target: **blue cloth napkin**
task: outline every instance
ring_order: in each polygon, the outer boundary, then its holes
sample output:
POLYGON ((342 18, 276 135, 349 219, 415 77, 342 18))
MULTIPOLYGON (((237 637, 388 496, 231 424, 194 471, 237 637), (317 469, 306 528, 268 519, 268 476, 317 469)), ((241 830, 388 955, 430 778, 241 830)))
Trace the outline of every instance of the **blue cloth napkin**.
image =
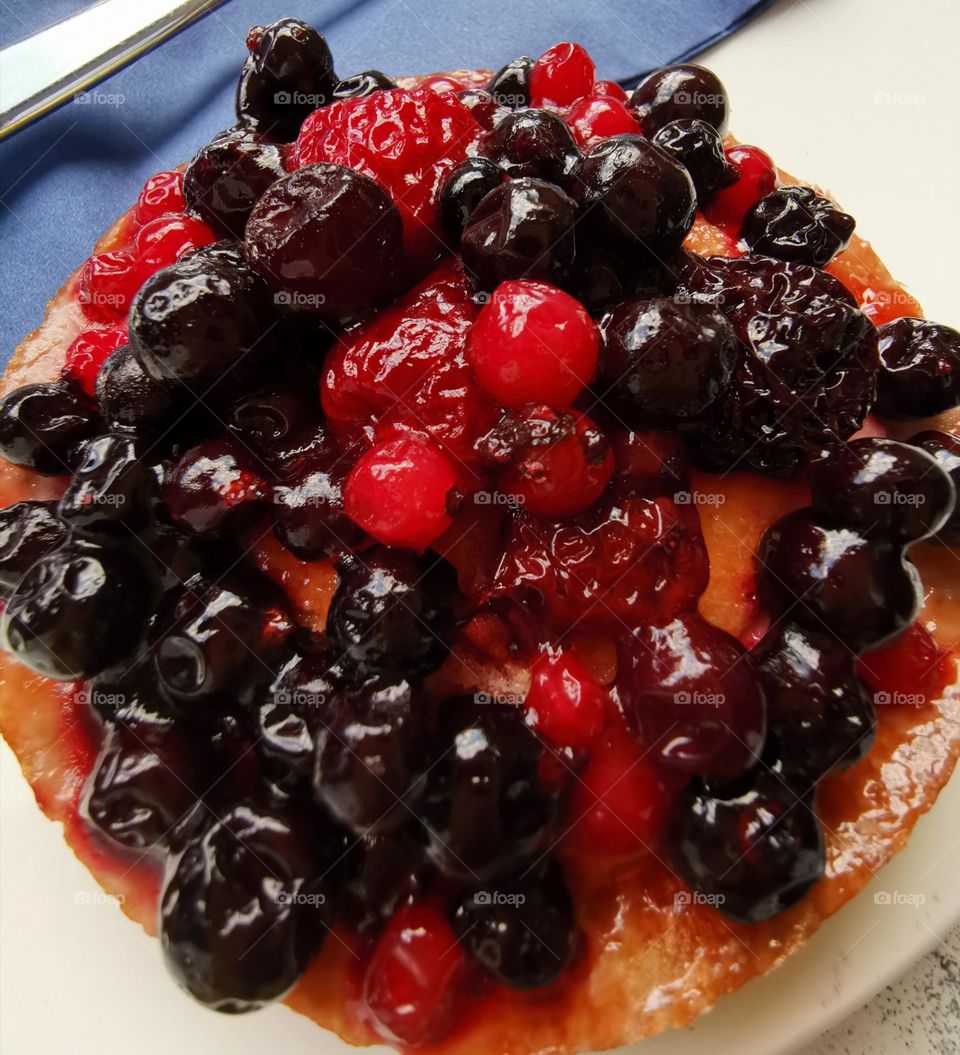
MULTIPOLYGON (((0 276, 0 354, 5 364, 17 343, 40 322, 45 304, 90 251, 98 236, 131 204, 147 176, 187 160, 219 130, 234 123, 233 91, 245 54, 244 41, 248 27, 293 15, 315 26, 328 37, 341 78, 372 67, 396 75, 469 67, 497 68, 521 53, 536 56, 559 40, 577 40, 590 49, 602 78, 632 82, 651 69, 691 56, 735 30, 771 4, 773 0, 549 0, 298 0, 232 0, 98 86, 95 103, 70 103, 0 145, 0 238, 4 247, 0 276)), ((3 41, 6 45, 86 6, 79 0, 4 0, 3 41)))

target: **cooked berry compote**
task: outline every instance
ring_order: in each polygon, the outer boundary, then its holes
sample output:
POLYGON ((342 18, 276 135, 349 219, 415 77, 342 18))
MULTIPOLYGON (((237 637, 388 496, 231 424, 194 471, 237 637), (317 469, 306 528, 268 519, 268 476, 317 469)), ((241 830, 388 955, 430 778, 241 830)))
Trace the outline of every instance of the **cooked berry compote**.
POLYGON ((960 438, 922 424, 910 444, 889 438, 880 418, 925 420, 960 402, 960 333, 917 318, 889 319, 879 329, 829 265, 850 241, 855 220, 807 187, 782 186, 772 160, 758 148, 724 142, 727 94, 713 73, 693 64, 660 69, 629 94, 597 76, 588 52, 571 42, 508 63, 491 78, 438 76, 405 88, 377 69, 341 76, 322 36, 295 18, 252 29, 237 92, 237 123, 214 137, 184 169, 152 176, 113 248, 89 259, 73 292, 86 325, 64 354, 62 376, 11 391, 0 404, 0 454, 28 472, 59 479, 58 500, 23 500, 0 511, 2 646, 39 675, 87 686, 97 756, 81 799, 82 817, 103 851, 147 861, 162 877, 158 916, 164 957, 177 982, 206 1006, 242 1012, 285 996, 334 932, 353 953, 351 1000, 360 1019, 385 1041, 414 1046, 453 1031, 474 994, 504 988, 556 999, 593 956, 575 893, 584 869, 664 868, 732 922, 749 928, 789 909, 824 876, 826 854, 818 807, 822 783, 868 754, 878 726, 873 689, 899 669, 889 650, 901 634, 927 656, 912 545, 959 542, 960 438), (697 496, 736 471, 761 490, 789 477, 808 497, 764 528, 751 584, 760 629, 739 639, 700 610, 712 574, 697 496), (694 228, 726 251, 705 256, 694 228))

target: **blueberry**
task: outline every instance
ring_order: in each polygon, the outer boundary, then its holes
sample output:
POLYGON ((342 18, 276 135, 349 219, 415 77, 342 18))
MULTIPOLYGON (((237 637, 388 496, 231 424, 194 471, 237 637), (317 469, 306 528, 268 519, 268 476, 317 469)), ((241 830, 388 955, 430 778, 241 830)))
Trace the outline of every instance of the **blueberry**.
POLYGON ((740 346, 732 326, 718 310, 707 304, 664 298, 628 301, 605 316, 601 326, 603 339, 601 363, 596 384, 601 400, 620 414, 626 424, 637 428, 694 421, 724 392, 738 361, 740 346))
POLYGON ((673 121, 662 127, 653 138, 653 142, 683 165, 690 174, 696 189, 698 203, 702 205, 717 191, 736 182, 739 171, 726 159, 722 138, 713 126, 702 120, 688 119, 673 121))
POLYGON ((59 548, 67 539, 70 529, 57 514, 55 503, 32 501, 16 502, 0 511, 0 596, 9 595, 22 577, 37 561, 59 548))
POLYGON ((235 528, 240 520, 257 515, 261 505, 269 499, 269 487, 261 476, 262 466, 245 448, 230 440, 210 440, 187 451, 166 473, 162 491, 163 500, 174 522, 202 534, 214 534, 231 525, 235 528))
POLYGON ((838 209, 833 203, 806 187, 790 186, 776 189, 752 207, 743 220, 741 236, 754 253, 796 263, 824 267, 847 246, 855 228, 854 218, 838 209))
POLYGON ((377 91, 390 90, 397 87, 396 83, 385 74, 378 70, 372 69, 341 80, 334 89, 332 95, 333 101, 366 97, 377 91))
POLYGON ((242 240, 247 219, 253 207, 268 187, 285 174, 282 158, 278 147, 261 141, 247 130, 235 128, 220 133, 194 157, 184 174, 183 192, 188 207, 223 237, 242 240))
MULTIPOLYGON (((960 438, 952 434, 933 430, 928 430, 912 436, 909 443, 919 447, 934 457, 940 467, 951 477, 958 495, 960 497, 960 438)), ((958 500, 951 515, 939 530, 934 540, 948 546, 960 546, 960 500, 958 500)))
POLYGON ((175 381, 156 379, 143 369, 128 343, 110 355, 100 368, 96 382, 96 400, 102 418, 112 428, 129 428, 141 433, 158 432, 166 421, 173 425, 179 415, 177 408, 182 391, 175 381))
POLYGON ((490 191, 472 211, 461 239, 461 253, 465 266, 475 277, 481 288, 490 291, 506 279, 521 278, 561 283, 570 270, 575 256, 574 225, 576 218, 576 204, 565 192, 551 183, 531 178, 521 178, 504 183, 490 191))
POLYGON ((492 160, 511 177, 531 177, 561 184, 570 174, 581 155, 580 151, 569 127, 557 114, 541 109, 525 109, 508 115, 499 122, 491 133, 484 138, 479 147, 480 154, 492 160))
POLYGON ((521 56, 507 64, 494 74, 486 88, 499 104, 514 109, 519 109, 530 106, 530 94, 529 81, 534 59, 527 56, 521 56))
POLYGON ((297 137, 303 120, 315 109, 331 101, 338 83, 330 50, 324 37, 311 27, 294 18, 284 18, 266 27, 256 27, 250 31, 247 42, 251 52, 242 69, 236 93, 236 112, 241 123, 274 142, 290 142, 297 137))
POLYGON ((9 461, 47 475, 59 475, 70 471, 79 445, 99 430, 96 411, 91 401, 79 390, 62 381, 26 385, 12 391, 0 401, 0 455, 9 461))
POLYGON ((48 677, 67 680, 90 676, 123 659, 135 647, 144 629, 153 589, 141 561, 118 545, 96 543, 75 539, 36 562, 22 578, 7 603, 0 626, 4 645, 25 665, 48 677))
POLYGON ((157 478, 153 471, 140 460, 137 440, 134 436, 124 433, 107 433, 86 442, 79 453, 76 471, 59 501, 58 514, 71 526, 86 530, 101 530, 123 523, 135 527, 142 524, 149 518, 157 490, 157 478))
POLYGON ((696 208, 696 192, 688 171, 666 152, 642 136, 625 134, 601 140, 576 165, 568 181, 569 190, 581 205, 585 230, 596 244, 615 252, 639 253, 650 259, 661 260, 679 248, 693 224, 696 208))
POLYGON ((381 929, 399 907, 411 903, 426 890, 429 879, 429 869, 424 846, 413 825, 385 833, 365 833, 352 853, 346 881, 341 893, 341 910, 349 923, 362 934, 381 929))
POLYGON ((824 522, 854 528, 866 537, 877 538, 899 545, 906 545, 938 532, 953 512, 956 498, 955 488, 947 473, 941 469, 935 458, 916 447, 888 439, 864 438, 835 449, 813 464, 811 471, 812 503, 824 522))
POLYGON ((902 318, 885 324, 878 329, 880 364, 876 410, 881 416, 898 419, 908 419, 929 417, 951 409, 960 403, 960 332, 950 327, 915 318, 902 318))
POLYGON ((681 64, 660 69, 647 76, 634 90, 629 103, 641 124, 645 135, 652 136, 667 124, 678 119, 705 121, 720 133, 724 131, 728 114, 727 96, 723 84, 712 71, 694 64, 681 64))
POLYGON ((484 158, 470 158, 461 163, 449 176, 442 186, 439 201, 441 221, 446 232, 452 239, 458 240, 472 212, 485 195, 503 182, 504 174, 498 165, 484 158))

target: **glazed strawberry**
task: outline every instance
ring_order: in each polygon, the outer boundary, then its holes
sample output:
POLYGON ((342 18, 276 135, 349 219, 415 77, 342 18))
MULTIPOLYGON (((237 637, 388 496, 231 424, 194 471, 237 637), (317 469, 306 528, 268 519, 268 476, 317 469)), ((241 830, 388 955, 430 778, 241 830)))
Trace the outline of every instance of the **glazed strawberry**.
POLYGON ((421 1043, 445 1032, 454 1009, 458 983, 464 966, 464 955, 448 922, 436 908, 426 905, 410 905, 399 909, 380 938, 365 971, 362 999, 363 1009, 375 1030, 387 1041, 412 1045, 421 1043))
POLYGON ((111 354, 127 341, 126 327, 121 325, 105 329, 94 328, 83 331, 73 341, 67 351, 63 371, 64 378, 75 381, 89 396, 94 396, 97 375, 102 365, 111 354))
POLYGON ((390 195, 403 217, 407 249, 418 262, 436 258, 443 246, 439 225, 438 196, 443 179, 465 158, 479 135, 479 128, 469 110, 453 92, 439 93, 428 89, 406 90, 397 89, 375 93, 365 98, 343 100, 314 111, 304 123, 288 163, 292 169, 326 160, 351 167, 377 180, 390 195))
POLYGON ((376 539, 388 545, 423 550, 452 523, 447 504, 459 480, 455 464, 432 441, 410 434, 378 444, 359 458, 347 478, 344 489, 344 506, 351 519, 376 539))
POLYGON ((747 212, 759 201, 774 190, 778 181, 777 169, 769 155, 755 146, 735 145, 725 150, 726 161, 738 171, 738 179, 731 185, 719 191, 704 210, 710 222, 724 228, 738 231, 747 212))
POLYGON ((174 213, 183 213, 186 207, 183 192, 183 173, 175 170, 160 172, 150 177, 143 186, 137 201, 134 216, 137 223, 143 225, 163 215, 174 213))
POLYGON ((505 407, 519 407, 526 403, 539 402, 560 406, 570 405, 591 380, 596 369, 599 347, 597 328, 581 304, 564 292, 546 283, 515 280, 502 283, 494 292, 470 331, 467 343, 467 358, 484 390, 505 407))
POLYGON ((597 141, 613 135, 641 132, 640 125, 619 99, 607 96, 591 95, 578 100, 566 112, 565 119, 570 126, 580 146, 586 150, 597 141))
POLYGON ((524 702, 528 727, 545 737, 553 746, 588 749, 604 726, 606 701, 603 691, 585 664, 571 651, 545 651, 534 664, 531 673, 531 685, 524 702))
POLYGON ((561 107, 566 106, 590 92, 595 78, 595 66, 587 51, 580 44, 563 42, 545 51, 534 64, 530 74, 530 87, 531 105, 561 107))
POLYGON ((590 763, 574 786, 567 817, 570 828, 566 839, 573 852, 585 855, 630 856, 652 851, 668 818, 671 796, 667 786, 645 756, 644 748, 621 727, 613 727, 594 747, 590 763))

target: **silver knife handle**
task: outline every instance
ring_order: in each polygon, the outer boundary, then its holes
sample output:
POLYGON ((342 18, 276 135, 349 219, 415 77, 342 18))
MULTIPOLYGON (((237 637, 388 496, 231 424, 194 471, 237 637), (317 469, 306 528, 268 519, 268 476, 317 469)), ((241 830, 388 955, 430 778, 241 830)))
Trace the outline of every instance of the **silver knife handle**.
POLYGON ((82 94, 98 82, 148 51, 179 30, 219 6, 225 0, 104 0, 81 12, 0 51, 0 140, 75 97, 80 101, 91 101, 82 94))

